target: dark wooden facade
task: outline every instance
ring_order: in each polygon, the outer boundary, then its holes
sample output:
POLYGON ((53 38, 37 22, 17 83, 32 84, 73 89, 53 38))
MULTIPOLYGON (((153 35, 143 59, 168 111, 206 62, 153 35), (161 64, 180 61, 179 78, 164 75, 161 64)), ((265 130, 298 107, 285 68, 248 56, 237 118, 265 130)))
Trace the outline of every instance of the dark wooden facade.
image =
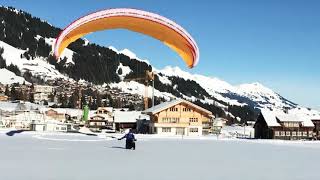
POLYGON ((273 139, 274 137, 274 133, 272 127, 269 127, 266 122, 262 114, 260 113, 254 126, 255 132, 255 138, 258 139, 273 139))
MULTIPOLYGON (((308 139, 312 139, 314 134, 314 127, 304 127, 301 122, 293 121, 289 122, 291 121, 281 122, 278 118, 277 121, 280 126, 268 126, 268 125, 262 114, 260 113, 254 126, 255 132, 255 138, 258 139, 276 139, 289 140, 308 139), (294 125, 290 127, 289 127, 285 125, 285 123, 290 123, 294 125)), ((320 122, 319 120, 319 124, 320 126, 320 122)))
POLYGON ((115 125, 117 131, 120 131, 126 129, 136 129, 137 125, 137 123, 135 122, 116 122, 115 125))
POLYGON ((312 121, 314 124, 315 125, 314 132, 316 139, 320 140, 320 119, 313 119, 312 121))

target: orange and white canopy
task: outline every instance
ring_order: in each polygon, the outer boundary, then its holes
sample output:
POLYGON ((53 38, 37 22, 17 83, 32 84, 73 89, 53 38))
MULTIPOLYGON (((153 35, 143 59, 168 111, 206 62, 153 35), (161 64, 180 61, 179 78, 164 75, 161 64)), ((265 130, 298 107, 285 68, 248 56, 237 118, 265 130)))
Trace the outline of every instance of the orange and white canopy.
POLYGON ((57 59, 59 58, 64 49, 71 43, 84 36, 92 32, 113 29, 125 29, 150 36, 161 41, 179 54, 180 56, 190 68, 196 66, 199 60, 199 50, 196 43, 187 31, 174 22, 157 14, 152 13, 140 10, 124 8, 119 8, 115 9, 111 9, 99 11, 80 18, 72 23, 63 30, 57 38, 54 47, 54 53, 57 59))

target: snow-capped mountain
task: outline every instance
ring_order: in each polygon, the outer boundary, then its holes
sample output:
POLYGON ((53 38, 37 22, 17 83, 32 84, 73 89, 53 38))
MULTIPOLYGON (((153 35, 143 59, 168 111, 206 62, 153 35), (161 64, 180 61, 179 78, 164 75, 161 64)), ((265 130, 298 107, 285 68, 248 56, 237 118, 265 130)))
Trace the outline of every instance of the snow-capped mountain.
MULTIPOLYGON (((63 53, 61 57, 58 61, 50 62, 51 50, 56 37, 61 30, 43 21, 33 17, 30 14, 10 8, 0 7, 0 26, 3 30, 0 34, 0 48, 3 48, 2 56, 5 60, 7 65, 12 64, 17 66, 22 73, 29 72, 34 76, 40 77, 45 80, 61 78, 71 81, 80 81, 90 82, 98 84, 108 84, 109 87, 116 87, 127 93, 144 95, 145 89, 143 84, 133 81, 128 82, 123 80, 129 77, 143 76, 146 69, 156 71, 155 90, 155 96, 164 98, 168 100, 177 97, 186 99, 197 102, 204 106, 210 106, 212 111, 216 111, 215 107, 219 108, 232 117, 241 116, 234 109, 234 107, 244 108, 245 113, 248 108, 253 109, 258 108, 279 109, 295 109, 298 111, 305 111, 309 113, 317 113, 300 107, 296 104, 286 99, 277 93, 259 83, 253 83, 238 85, 232 85, 218 78, 205 76, 198 74, 192 74, 182 70, 178 67, 172 67, 168 66, 163 69, 155 69, 148 60, 139 58, 136 54, 128 49, 119 50, 114 47, 102 47, 91 43, 87 40, 80 40, 70 45, 63 53), (7 17, 17 18, 13 20, 7 17)), ((1 83, 6 84, 15 81, 4 80, 0 78, 1 83)), ((19 82, 23 81, 23 77, 12 77, 19 82)), ((152 92, 152 87, 148 86, 148 91, 152 92)))
POLYGON ((219 100, 227 103, 227 104, 240 106, 247 105, 252 105, 256 107, 265 108, 292 108, 297 105, 284 98, 270 89, 266 87, 259 83, 244 84, 236 86, 232 86, 232 85, 224 81, 214 77, 209 77, 197 74, 191 74, 187 72, 183 71, 178 67, 172 67, 168 66, 162 70, 157 70, 163 77, 167 77, 176 76, 181 77, 187 80, 193 80, 206 90, 209 94, 219 100))

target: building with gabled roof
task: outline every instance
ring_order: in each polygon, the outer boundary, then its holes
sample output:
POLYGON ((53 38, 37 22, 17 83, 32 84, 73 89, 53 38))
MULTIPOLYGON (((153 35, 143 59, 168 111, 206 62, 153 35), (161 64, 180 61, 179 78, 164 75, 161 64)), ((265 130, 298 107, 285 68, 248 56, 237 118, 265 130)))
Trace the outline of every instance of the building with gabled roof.
POLYGON ((89 129, 93 131, 98 132, 104 129, 115 129, 114 117, 113 108, 111 107, 98 107, 96 111, 92 115, 91 113, 90 118, 88 121, 88 125, 89 129))
POLYGON ((272 111, 263 109, 260 113, 254 126, 255 130, 255 138, 262 139, 282 139, 287 140, 304 139, 308 139, 313 138, 314 134, 313 131, 315 126, 310 117, 299 114, 291 114, 285 113, 281 111, 272 111))
POLYGON ((212 122, 213 116, 211 112, 203 108, 188 101, 181 99, 176 99, 171 101, 165 102, 148 109, 142 112, 142 113, 150 116, 150 133, 165 135, 182 135, 199 136, 210 133, 212 129, 212 122))
POLYGON ((145 131, 141 129, 145 129, 145 127, 142 127, 143 125, 149 122, 150 118, 149 116, 145 114, 141 114, 141 111, 127 111, 115 110, 114 113, 114 119, 116 130, 120 132, 130 128, 136 130, 136 132, 141 133, 139 132, 145 133, 145 131))

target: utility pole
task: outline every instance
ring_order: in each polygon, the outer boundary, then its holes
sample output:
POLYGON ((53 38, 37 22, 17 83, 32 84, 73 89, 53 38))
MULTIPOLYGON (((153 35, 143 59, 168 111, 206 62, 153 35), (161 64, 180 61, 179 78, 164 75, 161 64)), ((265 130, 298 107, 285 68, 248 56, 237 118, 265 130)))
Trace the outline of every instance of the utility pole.
MULTIPOLYGON (((152 107, 154 107, 154 99, 155 101, 154 94, 154 79, 153 77, 152 84, 152 107)), ((153 76, 154 76, 154 75, 153 74, 153 76)))
POLYGON ((146 70, 145 72, 145 76, 143 77, 132 78, 124 79, 125 83, 126 82, 133 80, 140 81, 144 82, 145 88, 145 93, 144 91, 143 99, 144 109, 148 109, 149 107, 148 97, 148 93, 149 81, 152 81, 152 106, 154 106, 154 72, 146 70))

